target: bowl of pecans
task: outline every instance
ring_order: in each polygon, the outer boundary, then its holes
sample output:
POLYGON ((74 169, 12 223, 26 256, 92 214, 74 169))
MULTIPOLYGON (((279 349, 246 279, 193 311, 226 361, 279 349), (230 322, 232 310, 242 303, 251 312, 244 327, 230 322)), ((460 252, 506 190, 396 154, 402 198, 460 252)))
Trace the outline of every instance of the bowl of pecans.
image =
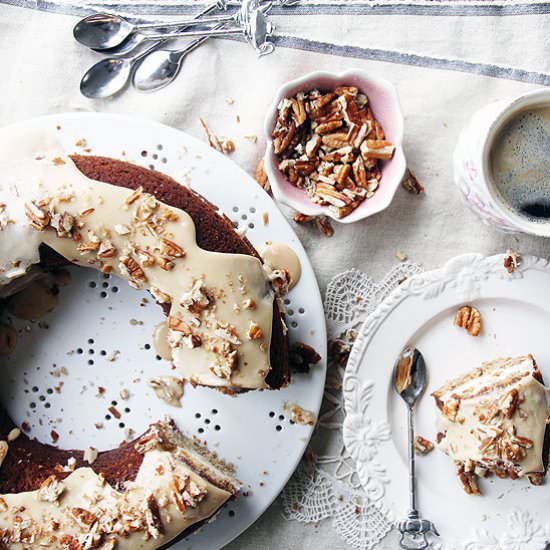
POLYGON ((338 74, 315 72, 283 85, 278 91, 264 125, 267 143, 264 164, 275 199, 307 215, 326 215, 342 223, 350 223, 370 216, 383 210, 390 204, 406 170, 406 162, 402 148, 403 130, 403 118, 396 90, 389 81, 363 71, 353 70, 338 74))

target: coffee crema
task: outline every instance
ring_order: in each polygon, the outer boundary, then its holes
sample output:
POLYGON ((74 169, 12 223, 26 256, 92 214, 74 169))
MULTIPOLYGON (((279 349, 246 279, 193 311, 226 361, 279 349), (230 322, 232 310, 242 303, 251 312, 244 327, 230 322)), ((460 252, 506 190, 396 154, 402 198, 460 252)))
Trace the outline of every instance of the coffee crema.
POLYGON ((526 108, 518 113, 505 123, 495 136, 490 153, 490 168, 493 181, 502 200, 513 212, 530 221, 542 223, 550 223, 550 106, 526 108))

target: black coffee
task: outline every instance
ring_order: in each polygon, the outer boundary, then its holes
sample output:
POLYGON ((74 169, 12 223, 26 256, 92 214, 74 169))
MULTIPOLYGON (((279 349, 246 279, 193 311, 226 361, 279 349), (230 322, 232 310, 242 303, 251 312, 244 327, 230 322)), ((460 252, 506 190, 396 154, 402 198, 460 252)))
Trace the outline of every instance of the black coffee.
POLYGON ((492 178, 504 202, 516 213, 532 221, 550 222, 550 106, 523 110, 504 125, 495 138, 490 157, 492 178))

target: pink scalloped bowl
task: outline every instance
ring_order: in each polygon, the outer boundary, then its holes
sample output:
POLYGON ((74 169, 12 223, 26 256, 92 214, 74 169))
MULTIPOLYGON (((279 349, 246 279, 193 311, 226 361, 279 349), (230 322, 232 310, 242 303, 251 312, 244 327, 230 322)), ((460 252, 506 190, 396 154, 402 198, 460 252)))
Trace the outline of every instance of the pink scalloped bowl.
POLYGON ((314 72, 287 83, 279 88, 266 118, 264 126, 267 144, 264 161, 265 168, 275 199, 306 215, 326 215, 341 223, 350 223, 366 218, 383 210, 389 206, 405 173, 406 162, 402 147, 404 121, 398 96, 393 83, 362 70, 352 70, 337 74, 323 72, 314 72), (369 103, 375 117, 380 123, 388 140, 392 142, 396 148, 393 159, 382 162, 382 177, 380 185, 373 197, 364 201, 349 215, 340 219, 327 207, 316 204, 309 199, 304 191, 292 185, 278 167, 278 161, 273 148, 272 131, 275 125, 277 114, 277 106, 282 98, 292 96, 300 91, 308 91, 313 89, 332 90, 341 85, 350 85, 355 86, 369 97, 369 103))

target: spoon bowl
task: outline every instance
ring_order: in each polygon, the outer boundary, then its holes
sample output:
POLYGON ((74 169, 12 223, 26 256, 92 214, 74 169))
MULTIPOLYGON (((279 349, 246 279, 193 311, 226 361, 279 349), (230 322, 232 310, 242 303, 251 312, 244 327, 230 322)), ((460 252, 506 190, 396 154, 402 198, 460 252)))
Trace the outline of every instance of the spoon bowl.
POLYGON ((177 58, 174 61, 174 52, 167 50, 157 50, 148 55, 140 64, 134 74, 133 81, 133 85, 135 89, 141 92, 151 92, 163 88, 172 82, 180 70, 181 64, 177 58))
POLYGON ((427 373, 425 361, 420 351, 415 348, 407 347, 401 353, 395 363, 393 381, 394 387, 397 392, 410 408, 413 406, 425 390, 427 379, 427 373))
POLYGON ((109 58, 98 62, 89 69, 82 78, 80 85, 80 91, 85 97, 92 98, 105 98, 111 96, 124 89, 129 79, 132 68, 132 60, 126 59, 109 58))
POLYGON ((100 13, 86 17, 76 24, 73 30, 73 37, 80 43, 90 48, 99 49, 106 49, 114 47, 122 43, 134 30, 135 26, 123 18, 110 14, 100 13))

